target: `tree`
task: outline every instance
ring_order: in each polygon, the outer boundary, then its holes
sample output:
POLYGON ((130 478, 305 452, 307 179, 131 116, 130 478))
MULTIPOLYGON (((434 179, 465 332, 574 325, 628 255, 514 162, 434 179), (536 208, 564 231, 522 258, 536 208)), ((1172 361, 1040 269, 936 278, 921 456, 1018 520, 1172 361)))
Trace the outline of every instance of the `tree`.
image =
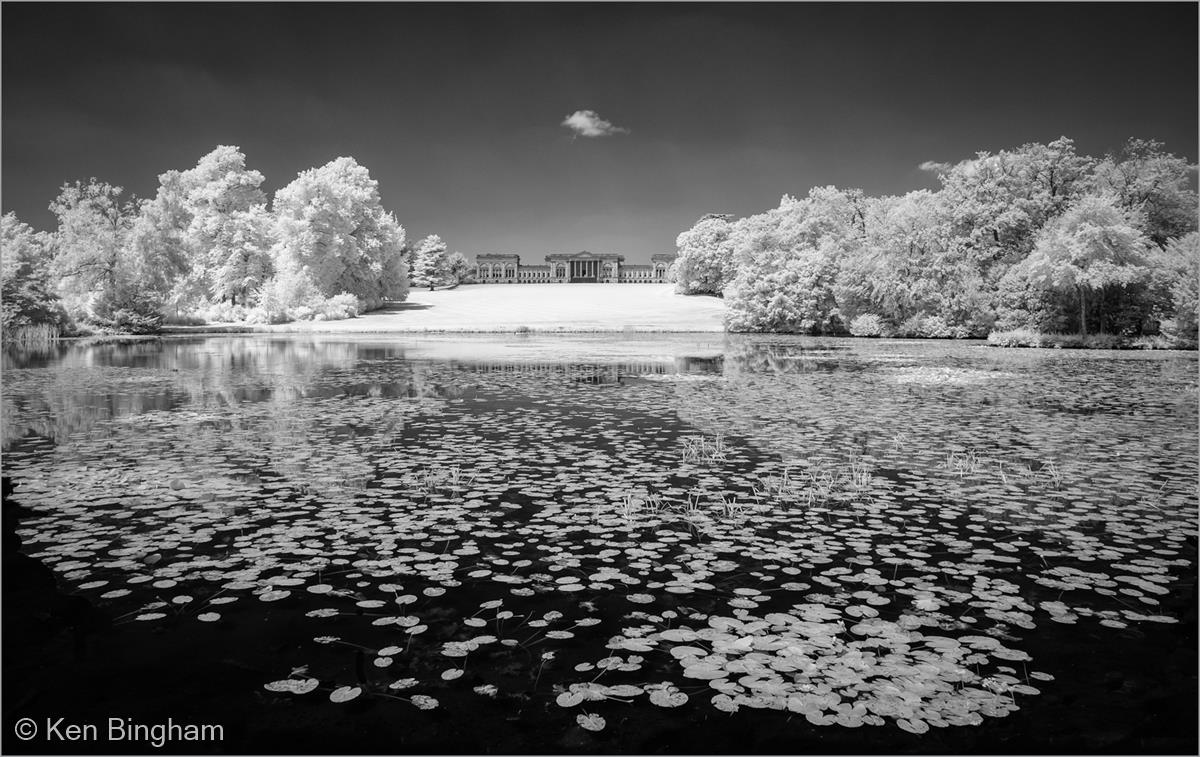
POLYGON ((130 231, 128 245, 129 260, 134 276, 149 289, 161 294, 165 306, 176 309, 202 296, 201 291, 191 292, 185 284, 192 267, 193 253, 188 247, 186 233, 191 216, 186 204, 186 194, 180 172, 172 170, 158 176, 160 184, 155 198, 141 201, 130 231))
POLYGON ((417 286, 428 286, 431 292, 435 286, 443 281, 448 273, 447 247, 439 235, 433 234, 422 239, 415 247, 412 274, 413 284, 417 286))
POLYGON ((1198 340, 1200 325, 1200 233, 1194 231, 1184 236, 1171 240, 1161 253, 1155 269, 1156 289, 1162 293, 1160 303, 1163 331, 1186 344, 1194 345, 1198 340))
POLYGON ((757 257, 756 264, 761 270, 757 275, 739 276, 729 288, 727 326, 731 331, 762 331, 796 333, 824 333, 837 330, 837 315, 831 291, 839 250, 836 240, 825 239, 815 245, 805 245, 788 249, 770 249, 762 251, 757 257))
POLYGON ((865 314, 881 316, 892 332, 925 336, 985 336, 994 319, 980 274, 954 235, 952 212, 941 193, 921 190, 898 197, 885 197, 867 203, 864 238, 861 247, 849 249, 840 267, 836 295, 842 319, 846 322, 865 314))
MULTIPOLYGON (((1120 206, 1118 199, 1110 195, 1089 195, 1081 198, 1061 216, 1046 226, 1039 235, 1034 250, 1020 266, 1021 272, 1033 286, 1054 292, 1071 292, 1078 303, 1078 330, 1086 336, 1089 319, 1088 302, 1112 290, 1124 288, 1149 279, 1148 239, 1120 206)), ((1101 330, 1105 330, 1110 314, 1103 311, 1091 314, 1091 320, 1097 321, 1101 330)))
POLYGON ((993 285, 1003 277, 1009 268, 1022 260, 1031 251, 1038 232, 1050 218, 1060 214, 1077 195, 1088 188, 1095 159, 1076 154, 1073 141, 1063 137, 1047 145, 1033 143, 992 155, 983 151, 973 158, 942 169, 940 176, 944 201, 950 210, 955 243, 976 266, 986 282, 993 285))
POLYGON ((134 202, 121 200, 123 189, 93 178, 86 183, 80 181, 64 185, 50 209, 58 218, 52 274, 58 279, 58 291, 68 309, 73 315, 102 319, 108 309, 125 305, 126 300, 140 293, 141 288, 134 276, 125 251, 135 213, 134 202))
POLYGON ((0 261, 0 303, 2 307, 2 319, 0 323, 7 334, 14 328, 36 325, 67 326, 68 320, 58 297, 54 294, 50 279, 50 261, 53 241, 50 235, 36 231, 9 212, 0 217, 0 247, 3 251, 0 261))
POLYGON ((725 291, 728 303, 727 326, 734 331, 778 331, 816 333, 838 332, 844 329, 834 292, 840 264, 861 248, 865 227, 866 200, 860 190, 840 190, 834 187, 819 187, 812 190, 803 201, 785 195, 777 209, 738 221, 732 231, 736 275, 725 291))
POLYGON ((1117 197, 1120 207, 1137 215, 1146 234, 1159 248, 1165 248, 1169 241, 1197 230, 1197 194, 1190 186, 1190 175, 1196 170, 1183 159, 1166 152, 1162 143, 1152 140, 1130 139, 1118 153, 1108 156, 1096 166, 1096 191, 1111 193, 1117 197))
POLYGON ((250 303, 253 293, 257 292, 272 273, 272 263, 270 253, 273 241, 274 220, 263 205, 254 205, 247 210, 231 212, 220 224, 221 234, 214 239, 213 250, 219 250, 219 255, 213 255, 212 262, 218 266, 210 272, 209 290, 215 299, 222 301, 227 300, 233 305, 250 303))
POLYGON ((469 262, 465 256, 456 251, 447 257, 447 268, 450 278, 456 283, 461 283, 468 278, 471 267, 469 262))
POLYGON ((1063 136, 1047 144, 1031 143, 953 163, 926 163, 921 167, 938 173, 941 189, 872 199, 855 190, 816 187, 803 200, 785 196, 778 208, 735 221, 726 216, 708 215, 678 237, 679 256, 672 270, 681 293, 723 289, 728 304, 727 327, 737 330, 836 332, 858 319, 857 331, 925 336, 983 336, 993 328, 1102 329, 1126 334, 1151 333, 1160 321, 1167 330, 1178 320, 1189 331, 1192 297, 1188 235, 1197 230, 1196 195, 1190 184, 1194 168, 1153 141, 1131 140, 1120 153, 1100 161, 1078 153, 1072 140, 1063 136), (1164 254, 1148 254, 1150 241, 1164 254))
POLYGON ((200 159, 195 167, 180 174, 188 220, 185 238, 191 257, 192 273, 205 295, 219 301, 228 300, 236 306, 239 296, 245 304, 250 293, 260 284, 269 268, 270 225, 265 222, 266 197, 260 188, 265 178, 260 172, 246 169, 244 154, 235 146, 220 145, 200 159))
POLYGON ((246 305, 270 268, 269 251, 273 242, 273 223, 264 223, 266 197, 260 188, 265 178, 260 172, 247 169, 245 155, 235 146, 221 145, 199 159, 195 167, 184 171, 172 170, 160 175, 156 198, 142 203, 130 238, 132 262, 142 280, 162 294, 166 304, 173 307, 191 307, 210 299, 246 305))
POLYGON ((357 298, 363 310, 377 308, 387 299, 403 300, 407 293, 407 271, 402 258, 405 232, 393 215, 382 208, 377 182, 371 179, 367 170, 350 157, 340 157, 323 166, 302 172, 293 182, 276 193, 272 206, 277 218, 276 268, 291 267, 308 277, 321 296, 330 297, 345 292, 357 298))
POLYGON ((678 235, 676 240, 677 256, 672 266, 671 276, 676 283, 676 293, 688 295, 708 294, 720 296, 733 277, 735 271, 733 246, 730 237, 732 230, 732 216, 728 214, 706 214, 692 228, 678 235))

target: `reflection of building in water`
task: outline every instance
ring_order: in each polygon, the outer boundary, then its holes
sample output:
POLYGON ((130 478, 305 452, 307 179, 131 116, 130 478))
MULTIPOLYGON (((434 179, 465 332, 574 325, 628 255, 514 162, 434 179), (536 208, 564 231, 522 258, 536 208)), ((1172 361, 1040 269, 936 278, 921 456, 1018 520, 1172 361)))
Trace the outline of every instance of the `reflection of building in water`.
POLYGON ((713 358, 677 357, 670 361, 648 361, 600 364, 572 362, 553 363, 545 362, 484 362, 459 364, 463 369, 475 373, 501 373, 527 375, 562 376, 581 383, 594 384, 618 383, 620 378, 650 375, 661 375, 681 373, 722 373, 722 357, 713 358))
POLYGON ((545 256, 546 265, 522 265, 518 255, 482 254, 476 257, 475 279, 481 283, 665 283, 668 268, 675 258, 674 254, 654 254, 649 265, 624 265, 624 255, 602 254, 583 251, 575 254, 556 253, 545 256))

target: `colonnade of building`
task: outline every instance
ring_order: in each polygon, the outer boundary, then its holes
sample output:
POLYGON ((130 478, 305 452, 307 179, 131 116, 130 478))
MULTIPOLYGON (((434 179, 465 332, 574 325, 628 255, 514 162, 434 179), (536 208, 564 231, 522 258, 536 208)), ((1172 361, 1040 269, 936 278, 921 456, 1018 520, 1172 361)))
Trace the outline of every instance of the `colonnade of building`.
POLYGON ((624 256, 612 254, 595 254, 585 252, 573 254, 547 254, 545 265, 522 265, 518 255, 483 254, 476 257, 475 280, 479 283, 660 283, 668 280, 668 271, 674 255, 653 255, 650 265, 638 264, 624 265, 624 256))

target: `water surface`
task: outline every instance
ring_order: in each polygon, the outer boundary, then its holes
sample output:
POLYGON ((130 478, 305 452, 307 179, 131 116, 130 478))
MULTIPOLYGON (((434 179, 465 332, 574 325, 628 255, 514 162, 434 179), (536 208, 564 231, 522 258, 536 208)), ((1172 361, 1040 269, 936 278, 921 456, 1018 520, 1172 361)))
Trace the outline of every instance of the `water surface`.
POLYGON ((46 660, 43 649, 15 670, 6 648, 6 695, 30 679, 47 694, 18 705, 102 713, 114 704, 145 717, 188 712, 230 724, 229 751, 1087 751, 1195 751, 1197 363, 1193 354, 1000 350, 973 343, 771 337, 590 335, 574 337, 334 338, 225 337, 98 345, 4 358, 4 466, 29 514, 19 525, 24 549, 113 619, 81 659, 46 660), (81 678, 104 695, 82 695, 81 678))

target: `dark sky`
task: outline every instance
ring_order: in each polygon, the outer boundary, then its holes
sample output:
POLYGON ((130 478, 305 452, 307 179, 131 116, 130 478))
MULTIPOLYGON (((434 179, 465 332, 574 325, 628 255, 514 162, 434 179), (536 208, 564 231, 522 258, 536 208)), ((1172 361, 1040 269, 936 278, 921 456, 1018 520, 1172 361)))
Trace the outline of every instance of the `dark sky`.
POLYGON ((187 168, 218 144, 239 145, 272 193, 305 169, 348 154, 367 167, 412 240, 435 231, 462 253, 515 252, 537 262, 549 251, 623 252, 632 263, 674 249, 674 237, 706 212, 756 213, 776 205, 782 193, 803 195, 814 185, 836 184, 882 195, 936 185, 918 166, 1070 135, 1082 151, 1099 156, 1132 136, 1161 139, 1175 153, 1197 160, 1197 4, 640 4, 20 4, 2 6, 3 208, 42 229, 54 223, 46 208, 63 182, 95 176, 152 197, 161 171, 187 168), (561 122, 577 110, 590 110, 628 132, 595 138, 576 136, 561 122))

